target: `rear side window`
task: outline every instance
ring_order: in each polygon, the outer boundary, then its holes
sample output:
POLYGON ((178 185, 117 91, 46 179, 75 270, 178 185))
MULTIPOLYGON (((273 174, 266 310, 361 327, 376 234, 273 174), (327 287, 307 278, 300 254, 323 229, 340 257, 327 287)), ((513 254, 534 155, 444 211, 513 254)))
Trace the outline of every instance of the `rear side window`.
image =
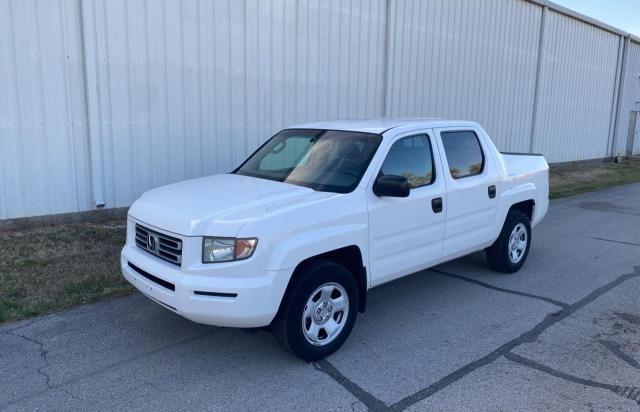
POLYGON ((434 180, 433 162, 430 142, 428 136, 424 135, 417 135, 398 140, 391 147, 383 164, 381 171, 383 175, 394 175, 406 177, 411 188, 414 188, 431 184, 434 180))
POLYGON ((472 131, 450 131, 440 133, 449 166, 451 176, 456 179, 481 174, 484 168, 484 156, 477 135, 472 131))

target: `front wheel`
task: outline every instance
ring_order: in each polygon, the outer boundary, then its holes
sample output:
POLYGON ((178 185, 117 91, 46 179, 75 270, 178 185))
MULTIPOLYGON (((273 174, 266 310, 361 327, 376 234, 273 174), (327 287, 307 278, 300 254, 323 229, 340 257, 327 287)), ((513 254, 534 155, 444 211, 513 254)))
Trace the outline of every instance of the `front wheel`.
POLYGON ((358 290, 353 276, 347 269, 336 263, 325 261, 315 261, 304 266, 292 281, 293 283, 283 300, 281 308, 272 325, 273 334, 284 348, 304 360, 311 361, 322 359, 337 350, 345 341, 353 328, 358 309, 358 290))
POLYGON ((531 231, 530 220, 527 215, 519 211, 510 211, 508 214, 501 232, 498 238, 491 247, 486 249, 486 255, 490 266, 496 270, 505 273, 513 273, 519 270, 523 265, 528 255, 531 243, 531 231))

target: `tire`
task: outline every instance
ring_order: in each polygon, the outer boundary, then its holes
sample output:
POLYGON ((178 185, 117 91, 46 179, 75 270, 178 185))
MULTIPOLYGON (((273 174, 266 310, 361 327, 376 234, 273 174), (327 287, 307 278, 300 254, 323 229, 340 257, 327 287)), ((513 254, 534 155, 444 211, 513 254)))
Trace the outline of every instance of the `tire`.
POLYGON ((333 262, 318 260, 309 263, 298 269, 294 279, 283 299, 280 309, 271 326, 272 333, 284 349, 306 361, 320 360, 337 350, 346 340, 353 328, 359 307, 357 285, 353 276, 346 268, 333 262))
POLYGON ((508 214, 500 234, 498 238, 491 247, 486 249, 486 255, 489 264, 494 270, 505 273, 512 273, 516 272, 522 267, 526 260, 531 246, 531 231, 530 220, 527 215, 519 211, 512 210, 508 214))

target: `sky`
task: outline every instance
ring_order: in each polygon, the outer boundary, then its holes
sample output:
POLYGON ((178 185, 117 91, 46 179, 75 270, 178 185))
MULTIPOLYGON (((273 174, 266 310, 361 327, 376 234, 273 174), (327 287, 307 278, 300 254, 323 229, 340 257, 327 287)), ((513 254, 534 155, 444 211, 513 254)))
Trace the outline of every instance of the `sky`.
POLYGON ((640 0, 552 0, 553 2, 576 11, 580 13, 596 19, 627 32, 640 36, 640 0))

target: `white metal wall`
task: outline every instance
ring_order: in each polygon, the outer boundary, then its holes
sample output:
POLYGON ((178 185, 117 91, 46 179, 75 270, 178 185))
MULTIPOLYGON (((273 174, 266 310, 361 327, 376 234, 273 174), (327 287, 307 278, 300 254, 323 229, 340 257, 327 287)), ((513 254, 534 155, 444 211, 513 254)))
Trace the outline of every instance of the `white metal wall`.
MULTIPOLYGON (((627 144, 630 115, 631 111, 640 111, 640 43, 632 41, 628 43, 627 59, 620 102, 620 106, 618 110, 618 118, 616 127, 615 144, 615 153, 625 154, 627 144)), ((636 137, 633 154, 640 154, 640 138, 636 137)))
POLYGON ((607 157, 608 153, 608 140, 611 117, 611 109, 614 99, 615 84, 619 37, 590 25, 547 9, 545 21, 545 40, 542 50, 539 96, 539 109, 536 122, 533 151, 545 154, 549 161, 556 162, 607 157))
POLYGON ((82 48, 80 32, 80 11, 78 2, 61 0, 42 1, 32 0, 0 0, 0 218, 57 213, 91 209, 90 172, 88 162, 88 149, 82 48))
POLYGON ((390 0, 390 25, 388 99, 388 114, 392 116, 423 116, 466 119, 480 122, 502 150, 529 151, 529 137, 531 129, 541 14, 541 7, 528 2, 496 0, 475 1, 457 0, 390 0))
POLYGON ((231 169, 260 143, 285 125, 309 120, 377 116, 428 116, 471 119, 483 123, 501 150, 543 152, 551 162, 609 156, 610 131, 614 131, 614 150, 625 151, 629 114, 640 99, 640 45, 635 37, 629 43, 625 75, 618 76, 625 33, 558 8, 545 0, 50 0, 0 0, 0 219, 94 209, 98 203, 108 207, 127 206, 146 189, 172 182, 231 169), (617 77, 623 79, 618 99, 617 77))
POLYGON ((289 0, 152 1, 101 0, 95 7, 101 139, 103 146, 105 199, 107 206, 127 206, 146 189, 171 182, 233 169, 262 142, 283 126, 306 120, 382 116, 385 18, 385 0, 319 0, 302 2, 289 0))

